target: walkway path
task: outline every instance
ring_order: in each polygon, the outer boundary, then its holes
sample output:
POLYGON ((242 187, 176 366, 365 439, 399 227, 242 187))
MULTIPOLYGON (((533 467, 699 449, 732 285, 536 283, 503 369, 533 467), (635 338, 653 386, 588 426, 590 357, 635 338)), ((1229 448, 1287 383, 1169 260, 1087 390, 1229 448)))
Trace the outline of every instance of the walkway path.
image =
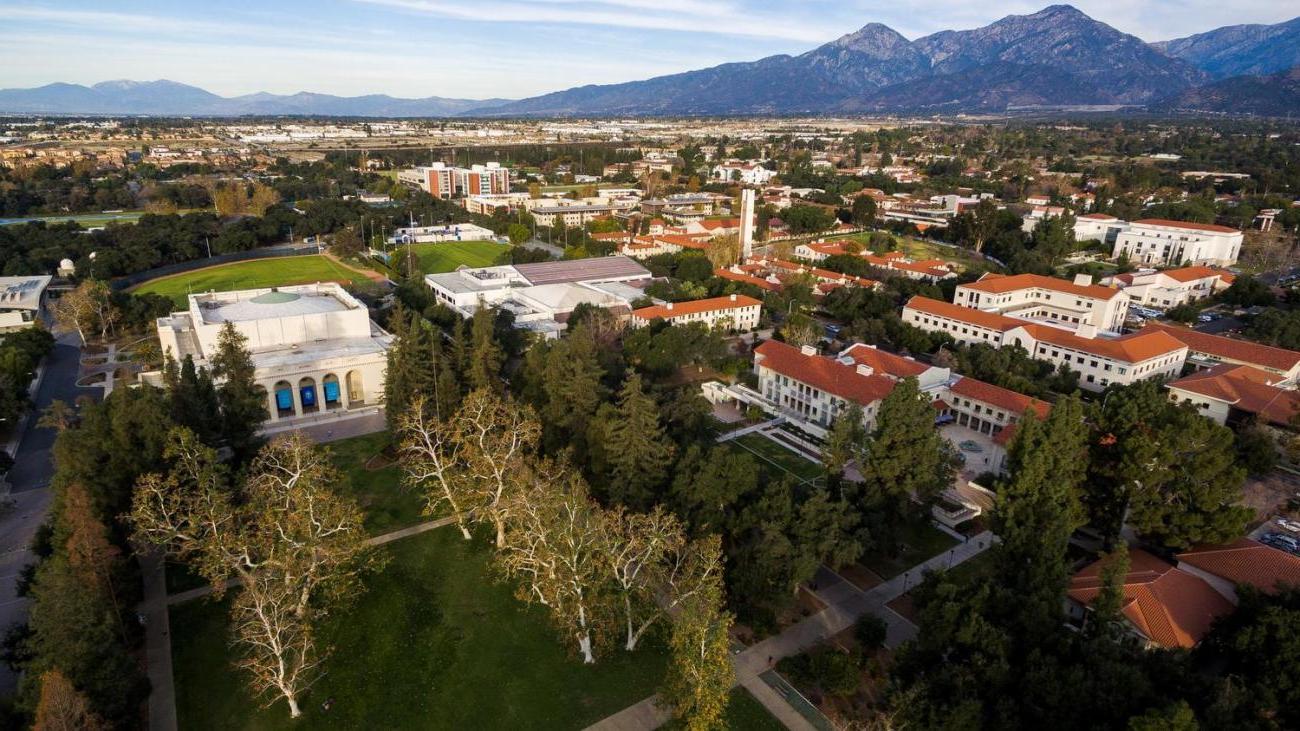
MULTIPOLYGON (((996 537, 986 531, 946 551, 871 589, 863 591, 827 569, 819 570, 816 595, 828 605, 825 609, 742 651, 733 658, 738 683, 743 686, 779 720, 789 729, 812 729, 811 724, 759 677, 780 659, 798 654, 851 627, 863 616, 869 613, 881 617, 888 625, 887 646, 896 647, 915 633, 915 626, 885 606, 921 581, 925 572, 957 566, 990 548, 996 537)), ((669 710, 660 708, 653 695, 589 727, 587 731, 652 731, 670 720, 669 710)))
MULTIPOLYGON (((141 558, 142 571, 144 575, 144 598, 138 609, 144 617, 146 633, 145 644, 151 692, 149 699, 149 731, 175 731, 177 727, 174 682, 167 607, 196 599, 211 594, 214 588, 209 585, 170 595, 166 594, 165 562, 159 553, 141 558)), ((453 515, 396 530, 370 538, 367 543, 372 546, 382 545, 451 524, 456 520, 453 515)), ((232 579, 226 582, 226 588, 237 586, 239 581, 232 579)))

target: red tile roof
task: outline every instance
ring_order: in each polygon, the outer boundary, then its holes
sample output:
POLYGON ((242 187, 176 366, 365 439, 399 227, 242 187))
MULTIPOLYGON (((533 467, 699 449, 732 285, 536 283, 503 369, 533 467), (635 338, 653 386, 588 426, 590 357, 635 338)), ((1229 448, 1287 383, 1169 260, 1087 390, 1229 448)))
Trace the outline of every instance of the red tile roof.
POLYGON ((1107 221, 1118 221, 1119 219, 1112 215, 1101 213, 1088 213, 1076 217, 1080 219, 1086 219, 1100 221, 1104 220, 1107 221))
POLYGON ((734 272, 729 269, 719 268, 714 271, 715 276, 734 281, 751 284, 768 291, 778 291, 782 288, 780 284, 768 281, 767 279, 743 272, 734 272))
POLYGON ((668 305, 658 305, 641 308, 633 311, 632 315, 637 318, 647 320, 658 318, 667 319, 691 314, 734 309, 752 306, 761 306, 761 301, 744 295, 732 295, 705 299, 672 303, 668 305))
POLYGON ((875 371, 899 378, 916 377, 926 372, 930 367, 915 360, 884 351, 863 343, 856 343, 842 351, 841 355, 850 357, 857 363, 867 365, 875 371))
POLYGON ((955 394, 1001 408, 1018 415, 1032 409, 1040 419, 1047 416, 1051 407, 1049 403, 991 384, 969 377, 961 377, 958 381, 950 386, 950 391, 955 394))
POLYGON ((1176 555, 1181 565, 1186 564, 1228 580, 1235 584, 1248 584, 1266 592, 1275 592, 1279 584, 1300 586, 1300 557, 1247 538, 1240 538, 1230 544, 1201 546, 1176 555))
POLYGON ((1142 330, 1159 330, 1167 333, 1183 342, 1193 351, 1210 355, 1223 360, 1246 363, 1283 372, 1288 372, 1300 363, 1300 352, 1293 351, 1239 339, 1199 332, 1188 328, 1174 326, 1161 323, 1148 323, 1142 330))
MULTIPOLYGON (((1122 582, 1124 616, 1146 637, 1161 646, 1191 648, 1207 633, 1215 619, 1233 611, 1232 604, 1202 579, 1181 570, 1142 550, 1130 551, 1130 567, 1122 582)), ((1084 605, 1092 604, 1103 588, 1101 573, 1107 560, 1103 559, 1084 568, 1071 579, 1068 594, 1070 598, 1084 605)))
POLYGON ((882 399, 892 391, 896 382, 885 376, 876 374, 864 376, 858 373, 856 367, 844 364, 831 357, 816 355, 804 355, 800 349, 779 341, 767 340, 755 349, 757 365, 837 396, 864 406, 882 399))
POLYGON ((988 329, 1004 332, 1028 324, 1024 321, 994 313, 987 312, 917 295, 910 298, 904 307, 937 316, 956 320, 988 329))
POLYGON ((1279 388, 1275 386, 1281 379, 1273 374, 1250 366, 1231 364, 1221 364, 1211 369, 1191 374, 1168 384, 1168 388, 1187 391, 1228 403, 1238 410, 1257 415, 1274 424, 1289 425, 1300 410, 1300 392, 1279 388))
POLYGON ((1196 230, 1221 233, 1241 233, 1236 229, 1219 225, 1164 219, 1143 219, 1132 222, 1136 224, 1170 227, 1192 230, 1196 230))
POLYGON ((1120 294, 1121 290, 1099 285, 1079 285, 1066 280, 1035 274, 1002 275, 994 273, 987 273, 975 282, 961 285, 963 288, 987 293, 1000 294, 1025 289, 1045 289, 1094 299, 1109 300, 1120 294))
POLYGON ((1217 276, 1225 283, 1230 284, 1235 280, 1235 275, 1225 270, 1206 266, 1192 266, 1166 270, 1159 272, 1177 281, 1184 283, 1217 276))

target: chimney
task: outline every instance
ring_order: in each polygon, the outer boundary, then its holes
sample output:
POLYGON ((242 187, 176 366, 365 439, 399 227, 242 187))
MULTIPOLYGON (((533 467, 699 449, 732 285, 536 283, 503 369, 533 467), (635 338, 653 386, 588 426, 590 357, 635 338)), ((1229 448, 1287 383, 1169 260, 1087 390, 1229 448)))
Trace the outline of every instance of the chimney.
POLYGON ((665 309, 668 310, 673 310, 673 306, 674 306, 672 302, 668 302, 667 304, 666 302, 665 309))
POLYGON ((1097 337, 1097 329, 1095 325, 1086 323, 1080 325, 1074 333, 1082 338, 1093 339, 1097 337))
POLYGON ((1093 284, 1093 277, 1088 274, 1080 273, 1075 275, 1073 282, 1075 285, 1086 286, 1093 284))
POLYGON ((870 376, 874 374, 874 369, 866 364, 860 363, 856 365, 856 373, 861 376, 870 376))
POLYGON ((737 294, 733 293, 734 294, 730 294, 729 300, 733 302, 737 301, 737 294))
POLYGON ((818 352, 815 346, 809 345, 803 345, 801 348, 802 355, 807 356, 815 356, 818 352))

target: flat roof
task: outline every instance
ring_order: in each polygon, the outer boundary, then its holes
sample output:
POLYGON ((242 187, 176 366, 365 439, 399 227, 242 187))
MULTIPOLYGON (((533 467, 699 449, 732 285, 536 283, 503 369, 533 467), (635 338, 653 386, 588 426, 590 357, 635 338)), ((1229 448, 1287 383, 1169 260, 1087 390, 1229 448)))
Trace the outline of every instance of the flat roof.
POLYGON ((352 310, 353 306, 339 297, 333 289, 310 286, 191 295, 205 324, 214 324, 311 315, 352 310))
POLYGON ((631 258, 624 256, 609 256, 584 259, 517 264, 513 268, 532 285, 537 285, 591 281, 629 280, 651 277, 651 272, 631 258))
POLYGON ((8 309, 39 310, 41 295, 53 279, 50 275, 34 276, 0 277, 0 309, 8 309))

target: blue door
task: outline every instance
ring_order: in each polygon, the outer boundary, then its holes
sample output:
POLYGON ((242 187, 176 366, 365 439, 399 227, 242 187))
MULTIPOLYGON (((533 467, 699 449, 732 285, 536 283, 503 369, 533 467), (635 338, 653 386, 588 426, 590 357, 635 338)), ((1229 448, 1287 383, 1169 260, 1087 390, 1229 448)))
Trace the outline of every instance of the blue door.
POLYGON ((277 408, 280 410, 289 411, 293 410, 293 400, 291 388, 285 388, 280 390, 276 391, 275 395, 277 408))
POLYGON ((304 408, 311 407, 316 405, 316 392, 314 386, 305 386, 300 389, 301 402, 304 408))
POLYGON ((323 385, 324 398, 327 403, 334 403, 339 401, 340 394, 338 381, 331 382, 327 381, 323 385))

